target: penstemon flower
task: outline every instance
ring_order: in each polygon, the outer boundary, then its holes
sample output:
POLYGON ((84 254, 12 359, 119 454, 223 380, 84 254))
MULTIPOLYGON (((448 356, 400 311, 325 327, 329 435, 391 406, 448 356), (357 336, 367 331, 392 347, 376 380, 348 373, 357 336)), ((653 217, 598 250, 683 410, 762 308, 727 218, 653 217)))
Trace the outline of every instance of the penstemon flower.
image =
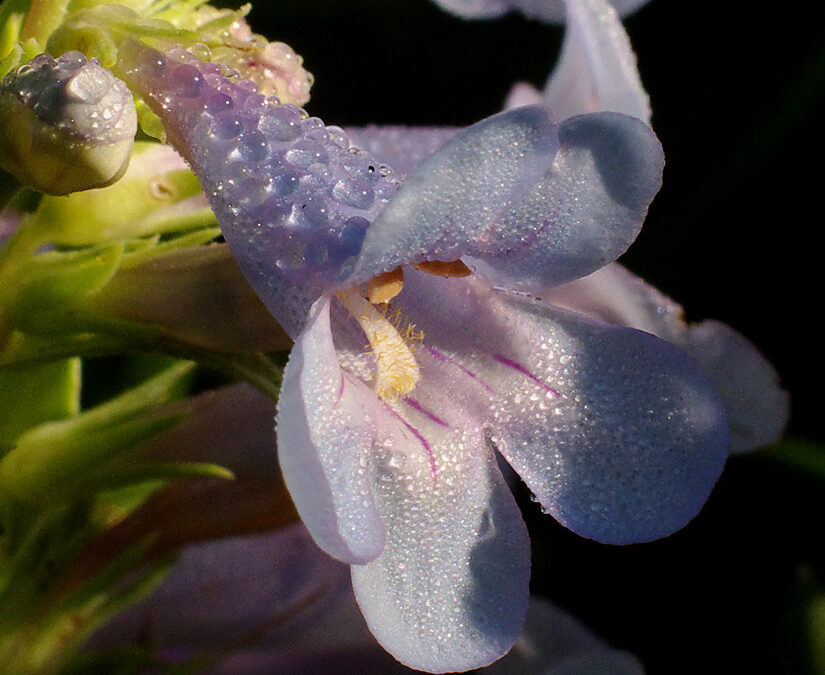
MULTIPOLYGON (((504 461, 521 476, 544 511, 581 536, 612 544, 650 541, 683 527, 701 509, 729 454, 772 442, 785 426, 788 402, 772 368, 741 335, 716 322, 685 326, 678 306, 613 263, 635 239, 661 181, 664 159, 630 45, 618 17, 642 3, 597 1, 444 0, 441 4, 464 16, 493 16, 514 9, 549 22, 566 17, 566 36, 560 60, 543 92, 517 84, 504 111, 465 129, 368 128, 346 132, 302 111, 312 80, 291 48, 252 35, 243 13, 150 1, 138 11, 115 5, 72 6, 44 44, 54 53, 81 47, 112 70, 72 50, 57 60, 42 54, 4 82, 0 110, 12 124, 3 139, 20 166, 2 165, 34 188, 58 194, 84 188, 30 153, 18 132, 47 126, 58 151, 89 150, 88 129, 118 132, 106 184, 123 175, 135 132, 134 92, 143 131, 173 144, 195 172, 238 266, 294 343, 280 392, 277 417, 278 456, 286 486, 311 536, 324 551, 350 566, 355 595, 369 629, 390 654, 410 667, 437 673, 483 667, 509 651, 528 613, 529 547, 525 525, 501 472, 504 461), (88 105, 103 101, 103 117, 88 114, 88 105)), ((134 345, 157 344, 225 364, 224 353, 276 349, 284 344, 220 246, 202 247, 217 231, 198 228, 211 222, 191 174, 158 144, 139 143, 133 167, 113 190, 41 200, 37 208, 3 230, 15 230, 3 297, 5 356, 12 365, 38 354, 28 335, 150 329, 134 345), (22 261, 43 242, 70 248, 22 261), (55 272, 45 285, 29 268, 55 272)), ((72 459, 77 477, 67 482, 61 458, 75 452, 23 427, 0 443, 6 454, 0 474, 12 505, 67 500, 108 472, 121 481, 135 466, 112 464, 108 446, 100 444, 72 459)), ((193 501, 185 488, 160 492, 173 506, 188 503, 184 522, 200 521, 199 505, 220 494, 248 507, 249 476, 240 471, 233 492, 214 485, 193 501)), ((186 422, 157 447, 136 451, 129 462, 188 455, 186 422)), ((597 653, 566 667, 639 668, 635 658, 597 653)), ((229 508, 193 531, 227 535, 237 524, 229 508)), ((281 372, 261 353, 242 369, 265 368, 266 391, 273 396, 281 372)), ((149 385, 166 396, 193 365, 183 363, 149 385)), ((215 424, 240 442, 252 409, 215 424)), ((107 406, 125 417, 144 395, 135 389, 107 406)), ((58 436, 101 415, 93 411, 48 428, 58 436)), ((165 468, 226 477, 213 464, 165 468)), ((156 501, 129 523, 144 534, 156 501)), ((157 414, 164 429, 193 402, 157 414)), ((268 613, 256 600, 227 604, 228 609, 268 613)), ((228 442, 217 432, 211 440, 225 452, 228 442)), ((112 446, 125 454, 130 439, 112 446)))
POLYGON ((317 543, 332 556, 351 564, 356 597, 371 630, 387 650, 410 667, 439 672, 475 668, 492 662, 511 647, 526 613, 529 557, 525 527, 496 464, 496 449, 516 469, 548 512, 579 534, 609 543, 653 540, 683 526, 701 507, 724 464, 729 444, 721 399, 697 365, 674 347, 647 334, 594 321, 552 307, 524 294, 581 277, 620 255, 634 238, 661 178, 662 153, 651 129, 639 121, 618 113, 596 113, 553 124, 546 109, 534 105, 499 114, 459 133, 415 170, 402 186, 369 154, 352 150, 343 132, 258 93, 252 83, 227 79, 219 68, 178 49, 165 54, 134 46, 121 48, 123 76, 159 113, 169 137, 198 174, 237 261, 269 308, 296 341, 280 395, 277 432, 281 467, 296 506, 317 543))

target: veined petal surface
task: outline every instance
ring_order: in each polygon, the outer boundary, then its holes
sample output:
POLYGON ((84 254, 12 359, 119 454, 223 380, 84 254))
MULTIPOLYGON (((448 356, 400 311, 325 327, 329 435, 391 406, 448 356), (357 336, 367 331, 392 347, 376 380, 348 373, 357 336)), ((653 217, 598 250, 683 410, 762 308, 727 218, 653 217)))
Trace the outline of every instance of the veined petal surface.
POLYGON ((368 229, 350 281, 359 282, 404 263, 425 260, 454 260, 461 257, 492 281, 527 291, 562 283, 590 273, 621 255, 638 233, 649 204, 660 185, 664 159, 659 142, 648 126, 628 116, 608 112, 579 116, 554 126, 548 110, 540 106, 528 106, 496 114, 460 132, 420 165, 368 229))
POLYGON ((548 511, 571 530, 602 542, 618 544, 652 540, 681 528, 699 511, 724 466, 729 440, 724 408, 714 388, 695 363, 675 347, 641 331, 616 327, 556 308, 523 295, 496 291, 475 278, 441 280, 411 271, 399 299, 409 320, 428 328, 424 344, 437 349, 459 378, 464 372, 493 391, 487 431, 490 438, 548 511))
MULTIPOLYGON (((485 385, 467 374, 457 379, 452 367, 446 366, 438 354, 423 347, 415 349, 421 377, 413 392, 388 401, 362 402, 361 415, 375 429, 371 444, 364 438, 370 494, 385 531, 384 549, 376 559, 352 569, 357 598, 371 631, 391 654, 410 667, 437 672, 461 670, 484 666, 505 653, 518 635, 526 610, 529 574, 529 542, 519 511, 503 479, 481 423, 489 411, 490 392, 485 385)), ((365 386, 374 375, 374 354, 364 352, 364 334, 340 304, 332 303, 332 330, 339 361, 346 376, 365 386)))
POLYGON ((330 298, 325 296, 314 304, 306 328, 296 341, 285 369, 276 422, 280 463, 285 482, 302 519, 318 545, 335 558, 350 563, 363 563, 376 557, 384 547, 384 528, 374 505, 369 480, 369 451, 381 431, 376 427, 381 414, 369 414, 381 405, 376 397, 364 384, 341 369, 338 363, 330 329, 330 298))
MULTIPOLYGON (((403 426, 409 438, 405 448, 389 448, 386 460, 379 461, 373 488, 374 500, 387 532, 385 547, 380 556, 367 564, 351 567, 356 599, 372 632, 386 650, 410 668, 432 672, 462 671, 487 665, 507 652, 518 635, 527 609, 530 560, 529 541, 522 518, 477 419, 467 419, 451 410, 444 382, 449 376, 433 358, 423 358, 422 385, 414 391, 415 398, 399 404, 398 410, 405 420, 403 426), (429 368, 443 372, 430 378, 429 368)), ((471 388, 479 385, 464 380, 454 389, 471 388)))

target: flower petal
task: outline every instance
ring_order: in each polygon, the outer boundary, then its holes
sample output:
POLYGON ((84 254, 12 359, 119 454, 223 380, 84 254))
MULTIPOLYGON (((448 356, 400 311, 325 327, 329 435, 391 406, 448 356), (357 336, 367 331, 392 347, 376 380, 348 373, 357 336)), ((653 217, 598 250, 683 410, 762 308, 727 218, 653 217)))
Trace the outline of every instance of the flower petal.
POLYGON ((542 292, 542 297, 550 302, 614 324, 633 327, 653 334, 678 346, 695 359, 713 382, 723 399, 731 429, 731 452, 740 453, 770 445, 778 440, 787 424, 790 413, 790 396, 780 386, 779 375, 767 359, 741 334, 724 324, 712 320, 690 325, 684 321, 682 307, 619 265, 614 263, 582 279, 542 292))
MULTIPOLYGON (((402 461, 394 454, 381 464, 376 476, 374 499, 387 533, 385 548, 379 557, 364 566, 353 566, 352 573, 356 598, 370 628, 382 646, 405 665, 430 672, 462 671, 487 665, 508 651, 518 635, 527 609, 529 570, 529 543, 524 522, 477 422, 457 428, 418 406, 401 406, 410 428, 431 447, 435 470, 433 474, 427 453, 414 453, 415 443, 411 443, 402 461)), ((422 400, 429 402, 429 395, 416 389, 422 400)))
POLYGON ((120 70, 134 92, 142 97, 160 117, 171 143, 181 152, 198 178, 234 255, 255 289, 288 332, 295 334, 269 285, 287 286, 285 279, 302 288, 313 285, 328 289, 347 278, 370 221, 397 192, 398 183, 378 170, 372 155, 349 147, 349 142, 341 128, 331 127, 292 105, 280 105, 275 98, 262 96, 250 80, 229 80, 218 63, 205 63, 179 47, 165 54, 127 42, 119 49, 120 70))
POLYGON ((276 423, 280 464, 285 481, 301 517, 318 545, 331 555, 345 562, 365 562, 376 557, 384 547, 384 528, 374 506, 367 474, 366 452, 371 448, 376 435, 375 420, 379 415, 370 416, 370 410, 380 405, 374 394, 358 380, 339 368, 330 330, 330 297, 323 297, 313 305, 307 327, 296 341, 285 370, 276 423))
POLYGON ((722 402, 698 365, 673 346, 643 332, 597 322, 517 294, 494 291, 476 279, 432 279, 411 270, 399 299, 409 320, 428 328, 424 344, 432 345, 495 392, 488 421, 491 439, 549 512, 564 525, 586 537, 617 544, 653 540, 683 527, 701 508, 720 473, 727 455, 728 433, 722 402))
POLYGON ((553 112, 557 119, 566 119, 575 115, 606 110, 623 113, 640 119, 649 124, 651 112, 648 97, 642 86, 636 66, 636 58, 627 35, 615 10, 607 0, 569 0, 566 4, 567 16, 565 36, 560 57, 548 82, 544 94, 544 102, 553 112))
POLYGON ((552 123, 548 111, 540 106, 527 106, 495 115, 462 131, 416 169, 368 230, 350 282, 355 284, 404 263, 425 260, 454 260, 463 256, 484 275, 525 290, 553 285, 587 274, 618 257, 637 236, 649 204, 660 185, 663 162, 662 150, 653 132, 638 120, 616 113, 600 113, 573 118, 557 126, 552 123))
POLYGON ((363 149, 389 165, 401 176, 408 175, 422 162, 439 149, 458 132, 458 128, 446 127, 368 126, 360 128, 347 128, 346 132, 352 146, 363 149))
POLYGON ((731 429, 731 453, 742 453, 771 445, 779 440, 785 430, 790 416, 790 394, 780 386, 779 375, 768 360, 742 335, 723 323, 709 320, 692 326, 688 326, 681 339, 674 342, 696 359, 715 384, 724 402, 731 429))

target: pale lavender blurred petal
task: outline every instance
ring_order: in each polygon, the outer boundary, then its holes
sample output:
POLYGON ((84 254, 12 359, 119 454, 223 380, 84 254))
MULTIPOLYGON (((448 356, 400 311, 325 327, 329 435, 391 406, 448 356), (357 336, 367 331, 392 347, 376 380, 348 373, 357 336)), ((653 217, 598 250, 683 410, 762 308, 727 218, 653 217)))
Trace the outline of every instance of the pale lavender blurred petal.
POLYGON ((464 18, 495 18, 509 11, 510 7, 508 0, 435 0, 436 3, 446 10, 464 18))
POLYGON ((628 326, 649 332, 678 346, 695 359, 714 383, 723 398, 731 429, 731 453, 743 452, 767 446, 778 440, 787 425, 790 413, 790 398, 788 392, 782 389, 778 373, 758 349, 743 336, 729 327, 716 321, 688 324, 684 320, 682 307, 619 265, 614 263, 584 278, 542 292, 541 297, 552 303, 618 325, 628 326))
MULTIPOLYGON (((157 649, 214 649, 219 652, 232 647, 285 646, 324 619, 325 614, 337 601, 337 595, 349 593, 347 567, 329 558, 308 537, 301 525, 266 534, 222 539, 187 547, 180 555, 172 571, 159 588, 145 600, 113 619, 93 637, 89 646, 98 647, 127 643, 138 643, 157 649)), ((322 632, 317 638, 320 647, 326 638, 322 632)), ((336 637, 330 634, 329 641, 336 642, 336 637)))
POLYGON ((649 124, 651 113, 648 97, 641 83, 630 41, 616 12, 607 0, 568 0, 564 39, 560 57, 545 88, 543 101, 552 111, 558 121, 580 114, 602 111, 620 112, 640 119, 649 124))
POLYGON ((790 394, 781 387, 779 375, 770 362, 742 335, 725 324, 715 321, 705 321, 687 328, 676 343, 697 360, 715 384, 724 401, 731 428, 731 453, 742 453, 771 445, 779 440, 784 432, 790 416, 790 394))
POLYGON ((630 653, 612 648, 596 636, 575 618, 542 598, 532 597, 521 635, 509 654, 482 672, 487 675, 643 675, 644 670, 638 659, 630 653))
POLYGON ((508 109, 530 105, 542 104, 543 100, 542 92, 531 84, 524 82, 517 82, 513 86, 508 94, 504 105, 504 109, 508 109))
MULTIPOLYGON (((565 0, 436 0, 434 1, 448 11, 465 18, 495 18, 511 10, 520 12, 528 17, 545 21, 551 23, 563 23, 565 19, 565 0)), ((648 2, 648 0, 610 0, 613 6, 622 17, 629 14, 648 2)))

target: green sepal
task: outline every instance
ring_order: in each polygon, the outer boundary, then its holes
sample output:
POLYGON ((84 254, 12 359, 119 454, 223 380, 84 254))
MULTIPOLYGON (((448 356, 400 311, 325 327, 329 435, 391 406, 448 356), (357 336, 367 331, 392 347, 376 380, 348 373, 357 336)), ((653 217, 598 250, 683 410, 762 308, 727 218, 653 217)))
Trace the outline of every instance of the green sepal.
POLYGON ((227 480, 232 480, 236 477, 233 472, 222 466, 213 463, 193 462, 166 462, 134 466, 112 467, 106 472, 105 482, 107 486, 115 487, 119 485, 123 486, 146 482, 178 480, 184 478, 215 478, 227 480))
POLYGON ((147 136, 158 140, 162 143, 167 143, 167 134, 160 118, 149 106, 144 100, 135 100, 139 128, 147 136))
POLYGON ((77 512, 77 508, 52 510, 43 520, 48 524, 59 523, 62 529, 37 527, 31 545, 21 550, 11 566, 14 571, 12 584, 8 584, 0 609, 0 661, 4 666, 6 675, 27 675, 31 673, 58 673, 93 631, 113 615, 147 596, 165 577, 171 566, 171 558, 145 562, 153 540, 147 538, 133 545, 101 569, 93 571, 88 579, 76 578, 66 586, 66 576, 81 546, 94 535, 86 526, 79 529, 66 522, 66 514, 77 512))
POLYGON ((218 227, 201 228, 166 240, 155 238, 151 240, 151 246, 138 246, 132 249, 127 247, 127 253, 122 264, 122 269, 129 269, 137 266, 154 258, 158 258, 183 249, 192 249, 193 255, 197 253, 199 248, 204 244, 214 241, 221 233, 218 227))

